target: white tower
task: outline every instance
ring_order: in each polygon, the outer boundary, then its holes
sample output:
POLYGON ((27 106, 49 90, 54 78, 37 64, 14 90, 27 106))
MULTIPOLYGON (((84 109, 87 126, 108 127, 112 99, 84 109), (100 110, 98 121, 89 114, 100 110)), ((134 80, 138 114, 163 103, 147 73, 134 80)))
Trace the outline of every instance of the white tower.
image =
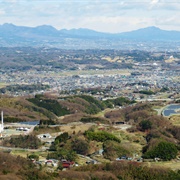
POLYGON ((1 118, 2 128, 2 132, 4 129, 4 123, 3 114, 3 110, 1 113, 1 118))
POLYGON ((1 111, 1 119, 0 132, 1 134, 3 132, 4 128, 3 115, 3 111, 1 111))

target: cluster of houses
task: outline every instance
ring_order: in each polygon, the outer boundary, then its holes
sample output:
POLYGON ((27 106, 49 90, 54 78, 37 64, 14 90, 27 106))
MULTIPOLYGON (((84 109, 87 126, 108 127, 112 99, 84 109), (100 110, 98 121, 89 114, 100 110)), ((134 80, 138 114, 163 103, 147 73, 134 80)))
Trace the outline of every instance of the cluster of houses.
MULTIPOLYGON (((43 165, 50 167, 55 167, 57 168, 60 164, 63 169, 67 169, 72 167, 76 165, 76 166, 78 165, 74 163, 76 162, 65 160, 67 159, 56 160, 58 159, 46 159, 48 160, 40 161, 34 161, 36 160, 32 161, 36 164, 43 165)), ((48 142, 49 146, 55 139, 55 137, 53 137, 48 133, 44 133, 46 134, 40 134, 36 136, 40 139, 41 139, 41 141, 45 142, 46 145, 48 142)))
POLYGON ((29 131, 30 129, 26 127, 19 127, 15 129, 18 131, 29 131))
MULTIPOLYGON (((56 92, 63 91, 67 94, 68 93, 74 94, 76 89, 82 89, 84 92, 84 89, 101 89, 95 94, 99 97, 102 98, 110 96, 118 97, 121 96, 125 96, 131 98, 138 99, 142 97, 137 93, 133 93, 144 90, 159 89, 164 87, 168 87, 171 95, 175 92, 179 92, 180 85, 173 80, 179 76, 178 71, 179 66, 177 63, 176 66, 164 68, 164 62, 160 62, 156 63, 148 63, 144 64, 140 63, 133 63, 133 69, 128 69, 127 73, 117 72, 111 73, 110 69, 104 71, 96 70, 96 74, 90 75, 92 74, 73 76, 62 76, 60 79, 59 76, 54 76, 57 70, 53 69, 52 72, 52 76, 48 71, 50 67, 43 67, 48 69, 46 71, 32 70, 24 72, 14 72, 13 77, 11 71, 5 71, 3 75, 0 79, 3 83, 8 83, 12 81, 16 84, 22 83, 29 84, 35 84, 40 82, 50 85, 50 91, 56 92), (107 91, 105 90, 109 89, 106 87, 112 87, 107 91), (33 78, 31 77, 33 72, 33 78)), ((23 91, 13 92, 9 91, 8 93, 15 96, 22 95, 29 95, 30 91, 23 91)), ((45 90, 35 92, 38 93, 43 93, 45 90)), ((94 92, 90 91, 89 93, 94 95, 94 92)), ((80 90, 75 93, 80 93, 80 90)))
POLYGON ((63 168, 70 168, 75 166, 76 165, 77 166, 77 164, 75 164, 76 163, 72 161, 68 161, 64 159, 62 161, 61 159, 62 167, 63 168))
POLYGON ((47 166, 48 167, 52 167, 59 168, 57 167, 61 165, 62 169, 68 169, 75 166, 78 166, 78 164, 74 163, 76 162, 70 161, 69 161, 65 159, 60 160, 60 161, 56 159, 49 159, 42 161, 43 160, 39 161, 34 160, 36 159, 31 159, 31 160, 34 164, 47 166))

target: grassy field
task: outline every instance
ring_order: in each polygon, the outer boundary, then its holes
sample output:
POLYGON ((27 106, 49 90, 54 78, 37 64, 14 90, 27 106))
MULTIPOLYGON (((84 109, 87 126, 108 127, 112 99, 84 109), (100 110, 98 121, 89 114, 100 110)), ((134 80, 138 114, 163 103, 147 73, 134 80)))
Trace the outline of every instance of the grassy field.
POLYGON ((61 126, 61 132, 69 132, 67 133, 72 134, 73 132, 78 133, 79 132, 83 132, 87 130, 91 127, 93 126, 93 125, 89 123, 90 124, 75 124, 69 125, 61 126))
POLYGON ((113 59, 109 56, 106 56, 101 59, 104 59, 110 62, 115 62, 120 60, 120 57, 119 56, 115 56, 113 59))
POLYGON ((128 149, 129 149, 132 154, 135 153, 140 155, 142 150, 142 148, 146 143, 143 136, 144 134, 140 132, 136 133, 130 133, 125 130, 113 130, 112 133, 121 139, 121 144, 128 149))
POLYGON ((104 110, 99 112, 99 113, 93 116, 97 117, 104 117, 104 115, 108 112, 113 110, 109 108, 108 108, 104 110))
POLYGON ((28 154, 31 154, 26 150, 12 150, 11 153, 12 155, 19 156, 26 158, 28 154))
POLYGON ((65 76, 80 75, 108 75, 106 74, 111 75, 115 74, 126 75, 130 75, 130 73, 128 69, 124 69, 118 70, 112 69, 114 70, 79 70, 71 71, 61 72, 54 74, 56 73, 49 73, 49 76, 54 76, 52 77, 61 76, 65 76))
POLYGON ((174 115, 170 117, 170 121, 171 121, 173 125, 180 126, 180 115, 174 115))
POLYGON ((148 162, 144 164, 147 165, 149 167, 156 167, 154 166, 159 167, 168 168, 174 170, 180 170, 180 161, 176 160, 178 161, 172 160, 174 161, 170 161, 164 162, 165 161, 159 162, 148 162))
POLYGON ((48 152, 35 151, 31 150, 33 151, 21 150, 12 150, 11 153, 12 155, 19 156, 26 158, 28 157, 28 155, 34 154, 39 156, 39 160, 40 159, 43 160, 41 159, 46 159, 46 158, 48 154, 48 152))
POLYGON ((0 81, 0 88, 2 88, 8 85, 4 83, 2 83, 0 81))

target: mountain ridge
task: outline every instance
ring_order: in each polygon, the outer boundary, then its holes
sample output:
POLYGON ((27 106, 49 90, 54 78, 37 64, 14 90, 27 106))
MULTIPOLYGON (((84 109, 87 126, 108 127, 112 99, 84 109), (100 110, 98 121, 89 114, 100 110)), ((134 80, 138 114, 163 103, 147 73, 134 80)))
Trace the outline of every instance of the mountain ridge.
POLYGON ((85 28, 81 28, 75 29, 75 28, 67 30, 68 29, 61 29, 59 30, 50 25, 42 25, 34 27, 22 26, 17 26, 13 24, 9 23, 4 23, 6 24, 0 25, 0 45, 3 46, 43 46, 41 45, 47 46, 51 46, 74 47, 74 46, 78 47, 78 44, 85 44, 87 47, 93 47, 94 44, 96 48, 99 44, 105 43, 103 47, 107 47, 107 43, 111 43, 111 44, 119 42, 132 40, 130 41, 180 41, 180 31, 173 31, 163 30, 155 26, 147 27, 131 31, 119 33, 109 33, 101 32, 85 28), (91 46, 87 46, 88 42, 91 46))

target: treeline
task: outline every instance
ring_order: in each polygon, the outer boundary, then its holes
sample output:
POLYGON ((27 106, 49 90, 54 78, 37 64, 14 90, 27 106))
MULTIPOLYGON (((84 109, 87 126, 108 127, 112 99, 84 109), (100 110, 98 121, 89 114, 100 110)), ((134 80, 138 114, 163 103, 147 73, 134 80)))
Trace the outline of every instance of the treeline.
POLYGON ((18 85, 10 85, 3 88, 0 88, 0 93, 4 94, 8 92, 17 92, 26 91, 30 93, 34 93, 32 92, 37 91, 45 90, 49 88, 49 85, 37 84, 28 85, 22 84, 23 85, 16 84, 18 85))
MULTIPOLYGON (((57 119, 57 116, 72 115, 75 117, 79 115, 79 119, 75 118, 79 122, 83 116, 82 121, 87 122, 95 122, 99 121, 103 123, 104 119, 96 119, 90 118, 86 118, 88 114, 91 115, 98 113, 106 108, 110 108, 116 106, 127 105, 135 102, 127 99, 128 98, 121 97, 114 99, 103 101, 97 99, 92 96, 84 95, 74 96, 70 96, 63 98, 59 98, 53 97, 46 95, 38 94, 34 96, 36 97, 26 99, 23 97, 14 98, 10 97, 1 96, 0 101, 1 105, 1 109, 3 109, 5 117, 5 122, 18 122, 23 121, 40 120, 44 121, 45 124, 54 124, 57 119), (49 123, 48 120, 52 121, 49 123)), ((72 117, 71 120, 69 121, 73 121, 72 117)))
POLYGON ((51 180, 52 179, 56 180, 61 179, 67 179, 72 180, 76 179, 93 180, 95 179, 100 180, 112 180, 127 179, 132 180, 136 179, 141 180, 154 180, 158 179, 169 180, 179 179, 180 175, 179 171, 176 172, 168 169, 155 167, 153 168, 146 167, 139 163, 135 162, 122 162, 106 163, 99 165, 92 165, 82 166, 77 168, 73 170, 64 171, 60 171, 56 173, 47 173, 41 170, 36 168, 31 162, 23 158, 17 157, 12 156, 8 154, 2 154, 1 152, 0 161, 5 163, 1 167, 1 172, 0 177, 2 176, 7 178, 14 177, 12 178, 20 177, 23 179, 32 179, 36 180, 47 179, 51 180))
POLYGON ((77 180, 81 179, 88 180, 132 180, 138 179, 139 180, 161 180, 159 179, 168 180, 176 180, 180 179, 180 171, 174 171, 161 167, 150 167, 144 166, 140 163, 136 162, 121 161, 121 162, 106 163, 93 165, 87 165, 78 167, 65 171, 46 172, 41 168, 37 168, 29 159, 23 158, 19 156, 13 156, 9 154, 0 152, 0 167, 0 179, 9 179, 18 180, 22 179, 27 180, 62 180, 60 179, 69 180, 77 180))
POLYGON ((45 109, 49 111, 57 116, 63 116, 69 114, 73 114, 77 112, 83 112, 89 114, 95 114, 99 112, 105 108, 104 104, 100 101, 91 96, 82 95, 80 96, 70 96, 63 99, 65 100, 60 99, 50 98, 43 95, 35 95, 35 97, 33 98, 28 99, 28 101, 32 102, 33 104, 37 106, 45 109))
POLYGON ((132 162, 123 161, 119 162, 107 163, 104 163, 100 165, 90 165, 78 167, 75 171, 61 172, 59 174, 62 179, 84 179, 111 180, 136 180, 134 179, 143 180, 162 180, 160 179, 167 180, 176 180, 180 178, 180 172, 178 171, 176 172, 165 168, 159 167, 150 167, 144 166, 140 163, 136 162, 132 162))
MULTIPOLYGON (((110 92, 111 88, 111 86, 110 86, 108 87, 107 87, 103 89, 101 87, 97 88, 89 88, 77 89, 70 91, 75 94, 76 94, 80 92, 83 94, 85 93, 86 95, 88 93, 94 95, 101 93, 104 93, 102 94, 110 92)), ((78 80, 79 76, 73 76, 73 78, 77 78, 78 80)), ((65 91, 61 91, 62 94, 66 94, 66 92, 65 91)), ((97 70, 97 67, 96 68, 97 70)))
POLYGON ((2 111, 3 109, 4 115, 4 122, 9 122, 13 123, 17 122, 28 121, 41 120, 53 119, 56 117, 52 113, 45 109, 40 107, 38 107, 28 101, 23 97, 8 97, 4 95, 1 95, 0 100, 0 107, 2 111))
POLYGON ((64 98, 66 99, 64 100, 68 102, 62 102, 60 103, 65 104, 73 111, 71 112, 83 112, 89 114, 95 114, 99 112, 105 108, 102 102, 98 100, 92 96, 82 95, 78 96, 71 96, 64 98))
POLYGON ((132 104, 137 102, 133 100, 132 101, 127 98, 123 97, 119 97, 114 99, 109 99, 102 102, 104 103, 106 107, 111 108, 113 108, 115 106, 122 106, 132 104))
POLYGON ((149 144, 143 149, 145 152, 143 156, 144 158, 148 159, 155 158, 159 158, 163 160, 168 160, 175 159, 177 155, 178 151, 178 150, 177 146, 173 143, 160 141, 161 142, 157 143, 154 147, 149 148, 148 146, 150 146, 149 144))
POLYGON ((84 112, 88 114, 95 114, 105 109, 106 108, 112 108, 115 106, 122 106, 135 103, 135 101, 132 101, 127 98, 123 97, 119 97, 114 99, 110 99, 103 101, 97 99, 92 96, 84 95, 81 95, 77 96, 70 96, 65 98, 65 100, 66 101, 60 102, 66 106, 68 106, 72 111, 73 112, 84 112))
MULTIPOLYGON (((78 112, 90 114, 96 114, 101 111, 107 108, 112 108, 115 106, 122 106, 132 104, 137 102, 133 101, 132 101, 127 98, 123 97, 119 97, 114 99, 110 99, 103 101, 99 100, 92 96, 86 95, 80 95, 76 96, 69 96, 65 98, 64 98, 63 102, 61 99, 59 102, 62 106, 66 107, 72 113, 76 113, 78 112)), ((90 120, 89 118, 90 122, 92 119, 90 120)), ((84 118, 83 120, 85 120, 84 118)))
POLYGON ((134 91, 134 93, 138 93, 148 95, 152 95, 156 93, 150 90, 141 90, 139 91, 134 91))
POLYGON ((28 101, 29 101, 36 105, 36 106, 44 108, 58 116, 62 116, 66 114, 69 114, 70 113, 68 109, 64 107, 61 106, 58 101, 54 99, 50 99, 46 98, 42 95, 35 95, 35 98, 28 99, 28 101))
POLYGON ((81 118, 80 121, 84 123, 91 123, 89 122, 94 123, 98 123, 109 124, 109 121, 107 119, 98 117, 85 116, 81 118))
POLYGON ((14 123, 21 122, 22 122, 22 119, 16 117, 6 116, 8 117, 4 117, 4 122, 14 123))
POLYGON ((6 139, 3 141, 3 145, 5 146, 14 147, 24 148, 31 149, 37 149, 42 145, 40 140, 35 136, 31 135, 21 135, 17 136, 13 136, 9 138, 11 139, 6 139))
MULTIPOLYGON (((12 156, 11 154, 0 152, 0 179, 3 180, 8 180, 6 179, 12 180, 10 179, 17 180, 51 180, 56 179, 54 174, 49 173, 45 172, 39 169, 29 160, 25 158, 18 156, 12 156)), ((57 179, 59 179, 58 177, 57 179)))
MULTIPOLYGON (((86 50, 70 50, 54 49, 54 48, 46 50, 41 48, 21 47, 16 48, 0 48, 1 57, 0 61, 1 63, 1 67, 5 72, 9 69, 12 71, 24 71, 32 68, 38 70, 46 70, 50 67, 54 69, 58 68, 63 69, 77 69, 77 64, 82 64, 86 65, 86 68, 97 68, 97 64, 106 69, 116 69, 120 67, 124 67, 129 66, 123 63, 112 62, 108 62, 104 57, 109 57, 113 59, 117 56, 127 59, 127 57, 134 60, 138 62, 146 62, 152 60, 153 62, 157 60, 159 61, 164 60, 164 53, 159 52, 159 56, 151 52, 145 51, 135 50, 131 51, 121 50, 93 50, 90 49, 86 50), (17 51, 21 51, 21 53, 13 53, 17 51), (53 62, 49 61, 53 59, 53 62), (60 62, 59 60, 60 57, 60 62)), ((178 59, 180 56, 178 52, 171 52, 170 55, 167 51, 167 57, 172 55, 178 59)))
POLYGON ((95 132, 91 130, 89 130, 85 132, 85 136, 90 140, 101 141, 99 142, 104 142, 108 140, 114 141, 119 143, 121 142, 119 138, 118 138, 112 134, 105 131, 101 131, 95 132))

